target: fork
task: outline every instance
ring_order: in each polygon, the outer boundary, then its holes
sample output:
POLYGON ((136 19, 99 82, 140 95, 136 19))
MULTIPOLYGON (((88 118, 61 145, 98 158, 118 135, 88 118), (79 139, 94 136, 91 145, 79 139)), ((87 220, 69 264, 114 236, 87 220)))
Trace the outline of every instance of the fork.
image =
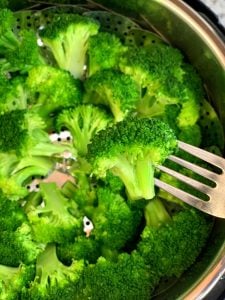
POLYGON ((183 182, 204 194, 208 196, 209 201, 205 201, 178 188, 172 186, 156 178, 155 179, 155 185, 188 204, 204 212, 213 216, 221 218, 225 218, 225 159, 207 151, 180 141, 178 141, 178 148, 192 155, 197 157, 206 162, 220 169, 221 173, 219 174, 196 165, 192 163, 173 155, 169 156, 168 159, 200 175, 205 178, 209 179, 210 181, 214 182, 215 186, 214 187, 207 185, 164 166, 160 165, 156 167, 160 170, 170 175, 183 182))

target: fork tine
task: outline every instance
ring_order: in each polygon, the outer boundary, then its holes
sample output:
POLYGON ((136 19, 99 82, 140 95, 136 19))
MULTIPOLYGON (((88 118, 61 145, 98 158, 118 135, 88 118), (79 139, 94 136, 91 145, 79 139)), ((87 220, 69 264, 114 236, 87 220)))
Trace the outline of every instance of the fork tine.
POLYGON ((205 150, 203 150, 199 148, 185 143, 180 141, 178 141, 178 147, 183 150, 191 154, 192 155, 197 157, 211 164, 216 166, 224 171, 225 169, 225 162, 224 158, 220 157, 205 150))
POLYGON ((218 178, 218 174, 217 174, 213 172, 203 168, 199 166, 182 159, 173 155, 172 155, 168 157, 168 159, 188 169, 189 169, 194 172, 210 180, 216 182, 217 178, 218 178))
POLYGON ((210 209, 209 209, 211 204, 210 201, 203 201, 197 197, 194 196, 189 194, 188 193, 181 190, 166 183, 159 180, 160 179, 155 178, 155 185, 160 188, 171 194, 177 198, 178 198, 188 204, 204 212, 209 213, 210 209))
POLYGON ((175 171, 164 166, 156 166, 157 168, 163 172, 164 172, 174 177, 190 186, 191 186, 197 190, 198 190, 204 194, 205 194, 209 195, 212 190, 210 187, 200 182, 182 174, 175 171))

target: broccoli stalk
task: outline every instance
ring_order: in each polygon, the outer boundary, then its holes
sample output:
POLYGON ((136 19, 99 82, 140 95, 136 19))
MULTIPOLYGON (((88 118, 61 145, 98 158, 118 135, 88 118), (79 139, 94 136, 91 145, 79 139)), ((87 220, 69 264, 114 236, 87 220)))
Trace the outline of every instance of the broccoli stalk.
POLYGON ((90 36, 97 34, 99 26, 96 21, 87 17, 77 15, 69 14, 60 14, 62 15, 57 15, 53 21, 42 30, 40 31, 40 35, 45 45, 50 48, 54 56, 59 67, 63 69, 67 70, 76 78, 82 79, 84 75, 84 68, 86 61, 86 55, 88 44, 88 40, 90 36))
POLYGON ((123 121, 116 124, 112 127, 108 127, 104 131, 100 131, 97 135, 93 137, 92 142, 88 148, 88 158, 93 167, 93 173, 99 177, 106 177, 106 171, 109 170, 115 175, 120 177, 126 188, 129 199, 134 200, 143 198, 150 199, 154 197, 154 166, 163 162, 176 148, 177 142, 174 134, 168 125, 159 120, 153 119, 139 119, 135 117, 131 118, 128 118, 123 121))
POLYGON ((60 243, 67 241, 72 241, 76 234, 81 231, 82 224, 81 220, 73 216, 70 212, 74 208, 76 211, 76 207, 74 203, 66 198, 62 195, 60 190, 57 188, 55 183, 40 183, 40 192, 41 196, 39 202, 34 204, 30 198, 30 205, 27 205, 26 208, 27 215, 33 230, 34 235, 36 240, 43 243, 56 242, 60 243))
POLYGON ((68 296, 67 300, 68 299, 72 299, 74 295, 74 291, 73 286, 78 282, 80 278, 84 268, 84 264, 82 260, 78 261, 73 261, 70 266, 66 266, 62 263, 59 260, 56 253, 56 246, 53 244, 49 244, 43 253, 41 253, 37 259, 36 268, 36 275, 34 280, 28 289, 23 290, 23 299, 60 299, 63 297, 68 296))
POLYGON ((1 299, 4 300, 12 300, 19 299, 19 295, 21 294, 21 290, 25 288, 33 279, 35 273, 35 269, 32 265, 28 266, 21 264, 17 267, 13 267, 2 265, 0 265, 0 289, 1 299))

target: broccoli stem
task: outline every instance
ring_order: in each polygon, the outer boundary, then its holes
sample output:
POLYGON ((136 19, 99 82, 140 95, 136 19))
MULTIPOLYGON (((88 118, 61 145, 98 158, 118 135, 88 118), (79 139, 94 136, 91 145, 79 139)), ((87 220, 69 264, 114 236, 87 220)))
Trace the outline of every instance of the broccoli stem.
POLYGON ((1 278, 5 281, 9 280, 15 276, 13 275, 15 275, 19 272, 19 268, 21 267, 11 267, 3 265, 0 265, 0 280, 1 278))
POLYGON ((163 204, 159 198, 154 198, 154 199, 149 201, 144 210, 144 212, 146 223, 147 226, 160 227, 162 224, 167 223, 171 220, 171 218, 169 214, 166 210, 163 204))
POLYGON ((54 274, 62 268, 62 264, 58 259, 56 252, 56 248, 55 244, 48 244, 45 249, 45 251, 40 254, 37 259, 36 271, 36 275, 37 275, 40 280, 41 278, 41 284, 43 284, 47 286, 48 280, 52 274, 54 274))
POLYGON ((59 216, 60 216, 61 219, 63 216, 67 216, 69 214, 67 208, 68 200, 65 198, 63 196, 56 186, 56 184, 52 182, 53 183, 42 183, 40 184, 40 188, 43 199, 45 203, 45 207, 41 208, 41 212, 54 212, 54 215, 59 216))
POLYGON ((124 184, 126 188, 129 200, 136 200, 144 198, 145 199, 151 199, 155 196, 154 187, 154 169, 152 165, 149 161, 149 159, 138 158, 134 163, 130 163, 126 157, 121 157, 116 164, 112 169, 113 174, 120 177, 124 184))

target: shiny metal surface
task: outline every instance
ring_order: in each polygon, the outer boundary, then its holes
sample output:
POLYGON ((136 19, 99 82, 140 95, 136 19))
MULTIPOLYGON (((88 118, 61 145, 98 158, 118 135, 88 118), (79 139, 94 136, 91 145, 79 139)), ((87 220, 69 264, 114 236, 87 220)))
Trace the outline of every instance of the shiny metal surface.
POLYGON ((170 168, 160 165, 155 167, 165 173, 192 187, 196 190, 200 191, 203 195, 207 196, 207 201, 193 195, 171 185, 165 182, 155 178, 155 185, 160 188, 164 190, 188 204, 210 215, 221 218, 225 218, 225 201, 222 199, 225 194, 225 159, 221 157, 209 152, 183 142, 178 141, 178 147, 187 153, 199 158, 213 166, 216 166, 220 171, 220 173, 213 172, 198 166, 185 160, 173 155, 168 158, 178 164, 198 174, 214 183, 214 186, 207 184, 201 182, 192 178, 182 174, 170 168), (219 198, 222 201, 218 201, 219 198))

